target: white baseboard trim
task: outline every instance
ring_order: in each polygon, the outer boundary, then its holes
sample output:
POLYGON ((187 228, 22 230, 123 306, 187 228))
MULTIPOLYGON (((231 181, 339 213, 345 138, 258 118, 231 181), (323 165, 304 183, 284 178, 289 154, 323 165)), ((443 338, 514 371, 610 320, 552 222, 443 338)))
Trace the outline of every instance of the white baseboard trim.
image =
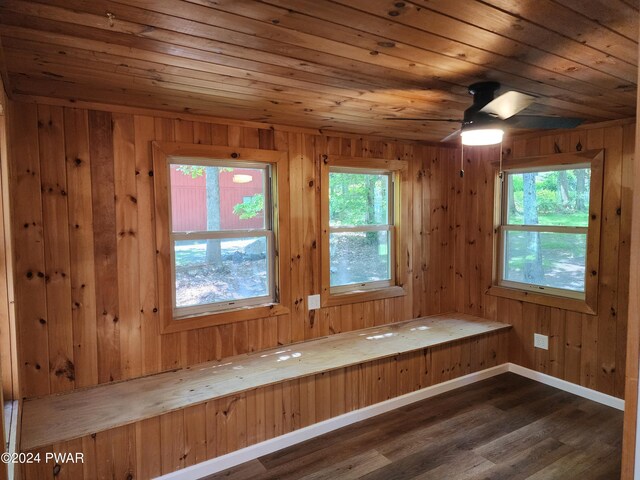
POLYGON ((494 367, 470 374, 397 397, 326 420, 230 453, 156 478, 158 480, 195 480, 228 469, 246 462, 352 424, 446 392, 507 372, 510 365, 506 363, 494 367))
POLYGON ((511 372, 542 383, 620 410, 624 410, 624 400, 581 386, 511 363, 505 363, 500 365, 454 379, 394 398, 323 421, 286 434, 230 453, 159 477, 155 480, 196 480, 236 466, 246 462, 352 424, 402 407, 506 372, 511 372))
POLYGON ((619 398, 615 397, 554 377, 553 376, 532 370, 513 363, 508 363, 508 371, 542 383, 568 392, 599 403, 624 411, 624 400, 619 398))

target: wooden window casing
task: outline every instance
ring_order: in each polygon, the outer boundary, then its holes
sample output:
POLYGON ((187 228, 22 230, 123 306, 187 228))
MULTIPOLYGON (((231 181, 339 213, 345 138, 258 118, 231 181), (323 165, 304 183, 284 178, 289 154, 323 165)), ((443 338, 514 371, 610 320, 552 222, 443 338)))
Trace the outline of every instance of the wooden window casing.
POLYGON ((597 308, 601 216, 602 200, 604 150, 591 151, 524 158, 505 162, 504 170, 505 174, 501 180, 497 167, 495 173, 494 239, 493 252, 494 261, 492 284, 487 293, 497 296, 590 314, 597 314, 597 308), (548 171, 589 167, 591 171, 589 198, 589 222, 587 227, 583 227, 507 225, 506 218, 507 200, 507 185, 506 176, 510 173, 522 173, 528 171, 548 171), (550 287, 543 287, 510 281, 503 279, 504 259, 504 242, 505 232, 517 230, 543 232, 570 233, 586 233, 587 242, 585 264, 585 293, 550 287))
MULTIPOLYGON (((281 315, 289 313, 290 291, 288 271, 286 262, 289 257, 288 233, 289 229, 288 208, 289 201, 287 153, 278 151, 220 146, 199 145, 170 142, 152 142, 154 178, 157 283, 160 316, 162 320, 162 333, 168 333, 281 315), (235 302, 232 306, 227 302, 205 308, 188 308, 181 311, 175 308, 175 287, 173 257, 173 244, 176 235, 185 236, 172 232, 169 171, 171 163, 220 164, 228 165, 238 161, 239 167, 250 165, 258 166, 263 165, 270 173, 265 194, 269 196, 265 201, 265 210, 270 199, 271 207, 264 231, 249 233, 267 237, 267 242, 272 245, 271 267, 273 280, 268 297, 235 302)), ((216 238, 231 235, 238 236, 242 231, 208 232, 207 237, 216 238)))
POLYGON ((321 250, 321 306, 333 306, 403 296, 407 294, 405 286, 407 282, 407 264, 406 260, 407 242, 406 238, 409 219, 408 214, 408 165, 407 161, 347 157, 335 155, 322 155, 320 159, 321 189, 321 223, 322 227, 321 250), (391 223, 386 226, 348 228, 353 231, 388 231, 391 238, 392 253, 390 251, 391 279, 377 282, 358 283, 335 287, 330 286, 330 234, 334 231, 348 230, 344 228, 332 229, 329 225, 329 171, 334 171, 385 174, 390 175, 389 219, 391 223))

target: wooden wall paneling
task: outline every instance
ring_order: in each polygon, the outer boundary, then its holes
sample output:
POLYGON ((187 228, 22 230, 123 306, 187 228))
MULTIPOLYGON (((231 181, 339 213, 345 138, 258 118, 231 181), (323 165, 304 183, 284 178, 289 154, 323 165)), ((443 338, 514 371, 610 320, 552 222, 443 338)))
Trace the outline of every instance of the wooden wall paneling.
POLYGON ((345 368, 345 412, 347 412, 359 409, 359 395, 358 374, 359 376, 358 365, 345 368))
POLYGON ((291 201, 289 207, 290 233, 289 231, 291 266, 291 299, 292 305, 290 317, 292 341, 303 341, 305 337, 306 314, 307 308, 306 293, 304 289, 305 266, 303 241, 304 213, 302 201, 300 201, 304 191, 303 180, 303 140, 302 135, 295 133, 289 133, 288 143, 289 149, 289 180, 291 201))
POLYGON ((46 306, 45 268, 42 223, 40 166, 38 146, 37 107, 33 105, 24 106, 10 103, 8 116, 12 119, 8 126, 10 145, 9 172, 13 213, 12 218, 13 245, 25 248, 19 255, 14 251, 15 304, 19 346, 18 353, 21 384, 21 396, 45 395, 51 392, 48 378, 49 365, 47 311, 46 306))
POLYGON ((250 445, 260 442, 266 438, 265 431, 265 412, 264 389, 257 389, 246 392, 247 427, 246 438, 247 436, 247 444, 250 445))
POLYGON ((136 474, 136 454, 135 429, 135 425, 129 425, 118 428, 111 431, 110 442, 112 453, 114 472, 113 478, 133 478, 136 474))
POLYGON ((97 440, 96 442, 97 434, 93 435, 87 436, 81 438, 82 447, 84 455, 83 472, 84 478, 97 478, 97 447, 96 449, 97 440))
POLYGON ((414 155, 413 161, 409 163, 412 181, 412 209, 413 237, 412 241, 413 247, 413 272, 412 313, 415 318, 419 317, 423 315, 424 300, 427 293, 423 290, 425 283, 423 279, 426 266, 423 262, 422 250, 426 236, 425 231, 429 217, 423 214, 423 190, 427 181, 426 176, 426 170, 424 167, 424 161, 423 147, 416 147, 417 155, 414 155))
POLYGON ((89 151, 89 134, 88 115, 86 110, 64 108, 64 121, 67 193, 69 222, 69 252, 72 320, 75 385, 80 387, 97 384, 98 379, 96 313, 96 303, 93 225, 91 167, 89 151))
POLYGON ((605 150, 601 239, 601 245, 607 245, 601 251, 599 279, 598 306, 599 310, 597 340, 597 389, 610 394, 615 394, 617 327, 618 319, 618 267, 621 218, 621 202, 623 127, 609 127, 603 131, 603 146, 605 150))
POLYGON ((140 281, 139 292, 140 325, 142 373, 146 374, 159 371, 162 365, 161 358, 160 322, 158 312, 158 303, 156 287, 156 265, 153 190, 153 169, 151 151, 151 142, 155 137, 154 117, 135 115, 134 120, 135 177, 137 196, 138 247, 139 277, 140 281))
POLYGON ((474 159, 465 158, 465 175, 463 179, 465 185, 467 198, 466 209, 466 215, 475 221, 470 228, 467 228, 464 252, 466 259, 465 263, 469 269, 467 274, 468 282, 468 295, 464 312, 471 314, 481 314, 482 308, 481 300, 480 269, 480 263, 483 259, 479 249, 480 245, 480 237, 483 220, 480 215, 482 203, 479 199, 479 189, 482 184, 482 168, 477 160, 482 158, 483 150, 476 147, 468 147, 466 155, 472 155, 474 159))
POLYGON ((217 411, 217 406, 216 402, 212 400, 205 403, 206 441, 207 457, 212 458, 218 456, 218 450, 217 411))
MULTIPOLYGON (((290 381, 290 386, 291 422, 291 431, 297 430, 302 428, 301 417, 301 402, 300 383, 300 379, 290 381)), ((347 382, 347 388, 349 385, 347 382)))
MULTIPOLYGON (((637 462, 636 453, 638 449, 637 444, 638 398, 639 394, 640 346, 640 273, 639 269, 640 263, 638 245, 640 245, 640 195, 636 192, 640 191, 640 175, 638 175, 640 155, 634 154, 632 158, 628 159, 632 166, 626 167, 634 170, 634 177, 630 181, 624 180, 623 187, 630 188, 633 193, 629 195, 631 215, 631 223, 629 227, 630 243, 629 261, 630 266, 629 275, 629 295, 626 301, 628 314, 625 374, 625 410, 623 434, 621 478, 625 480, 633 479, 637 462)), ((640 134, 637 123, 631 130, 635 133, 635 141, 633 147, 636 152, 640 151, 640 134)), ((640 115, 640 89, 636 89, 636 120, 640 115)), ((623 264, 628 259, 620 259, 623 264)), ((623 194, 623 200, 627 197, 623 194)))
POLYGON ((565 339, 565 365, 563 378, 573 383, 580 384, 581 374, 582 342, 583 314, 576 312, 566 311, 565 339))
POLYGON ((293 394, 293 381, 285 381, 282 386, 282 399, 281 408, 282 428, 283 434, 290 433, 293 429, 293 418, 294 414, 293 407, 293 402, 292 398, 293 394))
MULTIPOLYGON (((136 470, 138 478, 153 478, 162 475, 162 458, 161 435, 161 422, 160 417, 155 417, 135 423, 136 455, 136 470)), ((85 478, 91 478, 91 475, 85 475, 85 478)), ((208 458, 210 458, 209 452, 207 452, 208 458)), ((83 445, 85 440, 83 438, 83 445)))
POLYGON ((126 478, 130 475, 133 479, 135 475, 136 462, 135 428, 132 424, 103 432, 95 433, 95 456, 96 478, 126 478))
POLYGON ((117 244, 117 281, 119 310, 120 360, 123 378, 133 378, 141 375, 143 371, 140 306, 140 274, 139 251, 138 202, 136 175, 135 132, 133 115, 121 114, 113 114, 114 184, 117 244))
POLYGON ((329 372, 330 398, 330 408, 329 410, 331 418, 346 412, 345 401, 346 403, 345 392, 346 387, 345 382, 345 373, 344 369, 340 369, 329 372))
POLYGON ((447 192, 445 199, 447 203, 447 218, 446 253, 444 258, 443 273, 446 277, 445 292, 445 300, 442 306, 442 311, 455 311, 455 241, 456 213, 454 205, 456 194, 457 177, 459 174, 456 167, 456 163, 460 157, 458 149, 443 148, 443 153, 446 158, 446 167, 443 174, 446 176, 447 192))
MULTIPOLYGON (((278 344, 287 344, 292 342, 292 317, 290 313, 285 315, 280 316, 275 319, 277 325, 278 339, 278 344)), ((273 143, 272 148, 281 151, 289 151, 289 133, 280 131, 273 134, 273 143)), ((281 280, 279 284, 280 292, 282 298, 291 298, 290 268, 287 271, 280 274, 281 280), (288 288, 288 292, 283 291, 288 288)), ((281 244, 291 244, 290 236, 291 228, 290 219, 288 224, 283 224, 282 220, 276 224, 281 240, 281 244)), ((251 134, 249 138, 246 134, 243 137, 245 147, 257 148, 260 146, 259 141, 259 131, 255 129, 251 129, 251 134)), ((290 202, 288 197, 282 199, 283 204, 278 208, 286 209, 290 209, 290 202)), ((290 183, 290 174, 287 169, 287 182, 290 183)), ((243 130, 248 133, 249 128, 243 130)), ((291 251, 289 246, 289 253, 291 251)))
POLYGON ((467 164, 467 157, 462 150, 456 153, 457 157, 454 163, 455 179, 454 186, 455 190, 454 205, 455 214, 454 243, 454 272, 455 278, 454 283, 455 311, 460 312, 465 312, 465 303, 467 284, 467 273, 465 251, 465 243, 467 226, 467 202, 466 187, 464 178, 460 176, 461 168, 467 164))
MULTIPOLYGON (((301 202, 306 213, 303 230, 303 259, 305 305, 306 305, 306 296, 313 294, 320 294, 319 274, 320 270, 320 241, 319 220, 320 207, 319 203, 320 193, 319 162, 318 157, 323 150, 323 138, 305 136, 303 143, 302 174, 303 186, 301 202)), ((320 310, 307 312, 308 320, 306 326, 305 339, 320 336, 320 331, 323 326, 321 322, 320 310)))
MULTIPOLYGON (((227 438, 226 443, 227 452, 234 451, 247 446, 247 430, 246 397, 244 393, 241 393, 232 397, 228 398, 224 406, 223 412, 227 438)), ((275 386, 276 391, 279 387, 281 392, 281 387, 275 386)), ((274 402, 274 408, 278 407, 274 402)), ((274 417, 277 421, 278 417, 274 417)))
MULTIPOLYGON (((62 480, 73 480, 79 478, 83 478, 84 474, 84 470, 83 463, 67 462, 62 463, 58 463, 53 466, 52 471, 54 478, 62 480), (55 472, 56 465, 59 465, 59 471, 56 476, 55 472)), ((82 439, 76 439, 58 444, 51 451, 55 454, 64 455, 69 453, 82 452, 82 439)))
POLYGON ((420 356, 419 361, 419 370, 420 368, 419 377, 420 387, 423 388, 434 384, 434 377, 432 365, 432 349, 423 349, 420 356))
POLYGON ((160 438, 161 466, 162 474, 166 474, 185 467, 185 442, 184 425, 184 411, 174 411, 166 414, 160 417, 160 438))
POLYGON ((316 423, 327 419, 331 417, 331 407, 330 403, 331 399, 331 395, 330 372, 323 372, 323 373, 315 375, 315 409, 316 423))
POLYGON ((377 326, 378 325, 382 325, 386 323, 385 310, 385 304, 384 300, 375 300, 371 303, 373 303, 373 324, 377 326))
POLYGON ((340 315, 340 306, 334 306, 330 307, 326 307, 322 310, 328 320, 328 324, 327 329, 330 334, 342 332, 342 319, 340 315))
POLYGON ((626 362, 626 352, 629 309, 628 301, 629 297, 630 268, 629 261, 631 254, 631 233, 633 194, 634 159, 635 141, 635 124, 628 124, 623 127, 623 132, 621 186, 621 193, 620 206, 621 210, 618 267, 618 309, 616 317, 617 325, 616 332, 615 389, 615 396, 624 397, 625 383, 624 366, 626 362))
POLYGON ((98 382, 106 382, 121 379, 121 371, 120 344, 118 318, 117 258, 114 167, 113 154, 112 114, 106 112, 89 111, 90 148, 93 204, 95 272, 98 349, 98 382))
POLYGON ((429 302, 429 312, 440 310, 442 305, 443 285, 444 276, 442 275, 441 262, 442 257, 446 256, 443 251, 442 245, 446 232, 444 233, 446 216, 444 198, 446 198, 446 180, 443 181, 444 178, 442 164, 445 158, 442 158, 443 150, 440 149, 434 150, 431 157, 431 164, 429 182, 429 216, 431 219, 431 227, 429 230, 429 267, 428 271, 429 277, 429 290, 427 290, 427 299, 429 302))
POLYGON ((208 458, 207 453, 206 418, 206 404, 200 404, 184 409, 183 413, 184 417, 184 425, 185 445, 184 454, 185 466, 190 466, 204 461, 208 458))
POLYGON ((67 189, 65 165, 63 112, 61 107, 40 106, 38 108, 38 138, 42 192, 43 235, 45 259, 45 276, 49 349, 49 362, 51 393, 73 390, 75 381, 75 368, 73 360, 73 340, 72 323, 67 320, 71 317, 71 297, 67 189))
POLYGON ((2 208, 2 219, 0 223, 2 230, 0 240, 0 293, 0 338, 2 342, 0 349, 0 359, 3 380, 2 391, 4 400, 13 400, 18 398, 19 392, 19 370, 17 354, 16 321, 14 303, 14 270, 11 222, 11 202, 9 190, 9 143, 7 122, 8 102, 1 84, 0 85, 0 102, 4 110, 0 116, 0 177, 2 208))
MULTIPOLYGON (((301 426, 304 427, 316 423, 315 400, 316 397, 315 392, 315 376, 301 378, 299 381, 300 389, 300 404, 301 426)), ((354 367, 359 370, 359 367, 354 367)))
POLYGON ((556 308, 551 308, 549 320, 549 374, 559 378, 564 377, 565 365, 565 347, 567 343, 565 336, 566 322, 567 311, 556 308))
MULTIPOLYGON (((550 337, 550 319, 552 311, 551 307, 536 305, 535 322, 535 332, 550 337)), ((549 373, 549 359, 550 351, 534 347, 535 369, 544 373, 549 373)), ((551 345, 551 338, 549 338, 550 347, 551 345)))

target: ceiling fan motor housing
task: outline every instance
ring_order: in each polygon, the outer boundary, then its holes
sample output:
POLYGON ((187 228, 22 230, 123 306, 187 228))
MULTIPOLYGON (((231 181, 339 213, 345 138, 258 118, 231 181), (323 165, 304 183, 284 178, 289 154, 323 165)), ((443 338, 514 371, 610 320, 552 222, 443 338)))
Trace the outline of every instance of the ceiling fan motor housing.
POLYGON ((483 108, 495 98, 495 93, 500 87, 500 83, 492 81, 474 83, 468 87, 468 91, 473 97, 473 103, 469 108, 465 110, 462 125, 462 130, 471 128, 488 127, 495 124, 499 124, 501 120, 494 116, 480 111, 483 108))

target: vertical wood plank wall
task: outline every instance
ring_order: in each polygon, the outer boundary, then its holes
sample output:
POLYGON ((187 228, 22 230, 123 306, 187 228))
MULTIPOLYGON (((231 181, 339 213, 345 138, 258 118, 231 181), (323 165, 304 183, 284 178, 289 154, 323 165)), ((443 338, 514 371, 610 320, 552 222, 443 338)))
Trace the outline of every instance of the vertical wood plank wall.
POLYGON ((8 179, 8 154, 7 117, 6 110, 7 100, 1 80, 0 83, 0 214, 3 218, 0 218, 0 357, 2 381, 2 393, 5 400, 18 399, 18 380, 16 350, 16 337, 14 311, 12 306, 13 300, 13 285, 11 276, 12 268, 12 255, 9 224, 5 222, 9 212, 8 179))
MULTIPOLYGON (((454 310, 452 229, 455 215, 447 200, 453 197, 455 177, 455 149, 405 142, 372 140, 358 137, 316 135, 275 129, 196 121, 37 104, 10 103, 12 149, 10 169, 13 237, 15 247, 15 285, 22 396, 27 397, 57 393, 116 380, 121 380, 339 332, 454 310), (153 139, 289 151, 290 165, 290 240, 291 248, 290 271, 293 292, 289 315, 164 335, 159 334, 153 230, 153 182, 150 143, 153 139), (408 296, 329 308, 307 313, 304 305, 307 295, 319 292, 319 180, 315 160, 323 153, 410 160, 412 224, 408 227, 411 279, 408 296)), ((317 390, 332 390, 328 379, 318 383, 317 390)))
POLYGON ((598 315, 588 315, 484 294, 491 283, 492 269, 492 241, 494 188, 492 163, 498 159, 499 148, 469 149, 465 150, 465 177, 457 182, 454 209, 457 216, 455 226, 455 294, 457 311, 506 322, 513 325, 509 345, 509 361, 593 389, 619 397, 624 396, 632 189, 635 122, 572 130, 560 135, 529 135, 517 137, 502 146, 506 157, 514 158, 593 149, 605 149, 598 307, 598 315), (549 350, 533 349, 533 332, 549 335, 549 350))

